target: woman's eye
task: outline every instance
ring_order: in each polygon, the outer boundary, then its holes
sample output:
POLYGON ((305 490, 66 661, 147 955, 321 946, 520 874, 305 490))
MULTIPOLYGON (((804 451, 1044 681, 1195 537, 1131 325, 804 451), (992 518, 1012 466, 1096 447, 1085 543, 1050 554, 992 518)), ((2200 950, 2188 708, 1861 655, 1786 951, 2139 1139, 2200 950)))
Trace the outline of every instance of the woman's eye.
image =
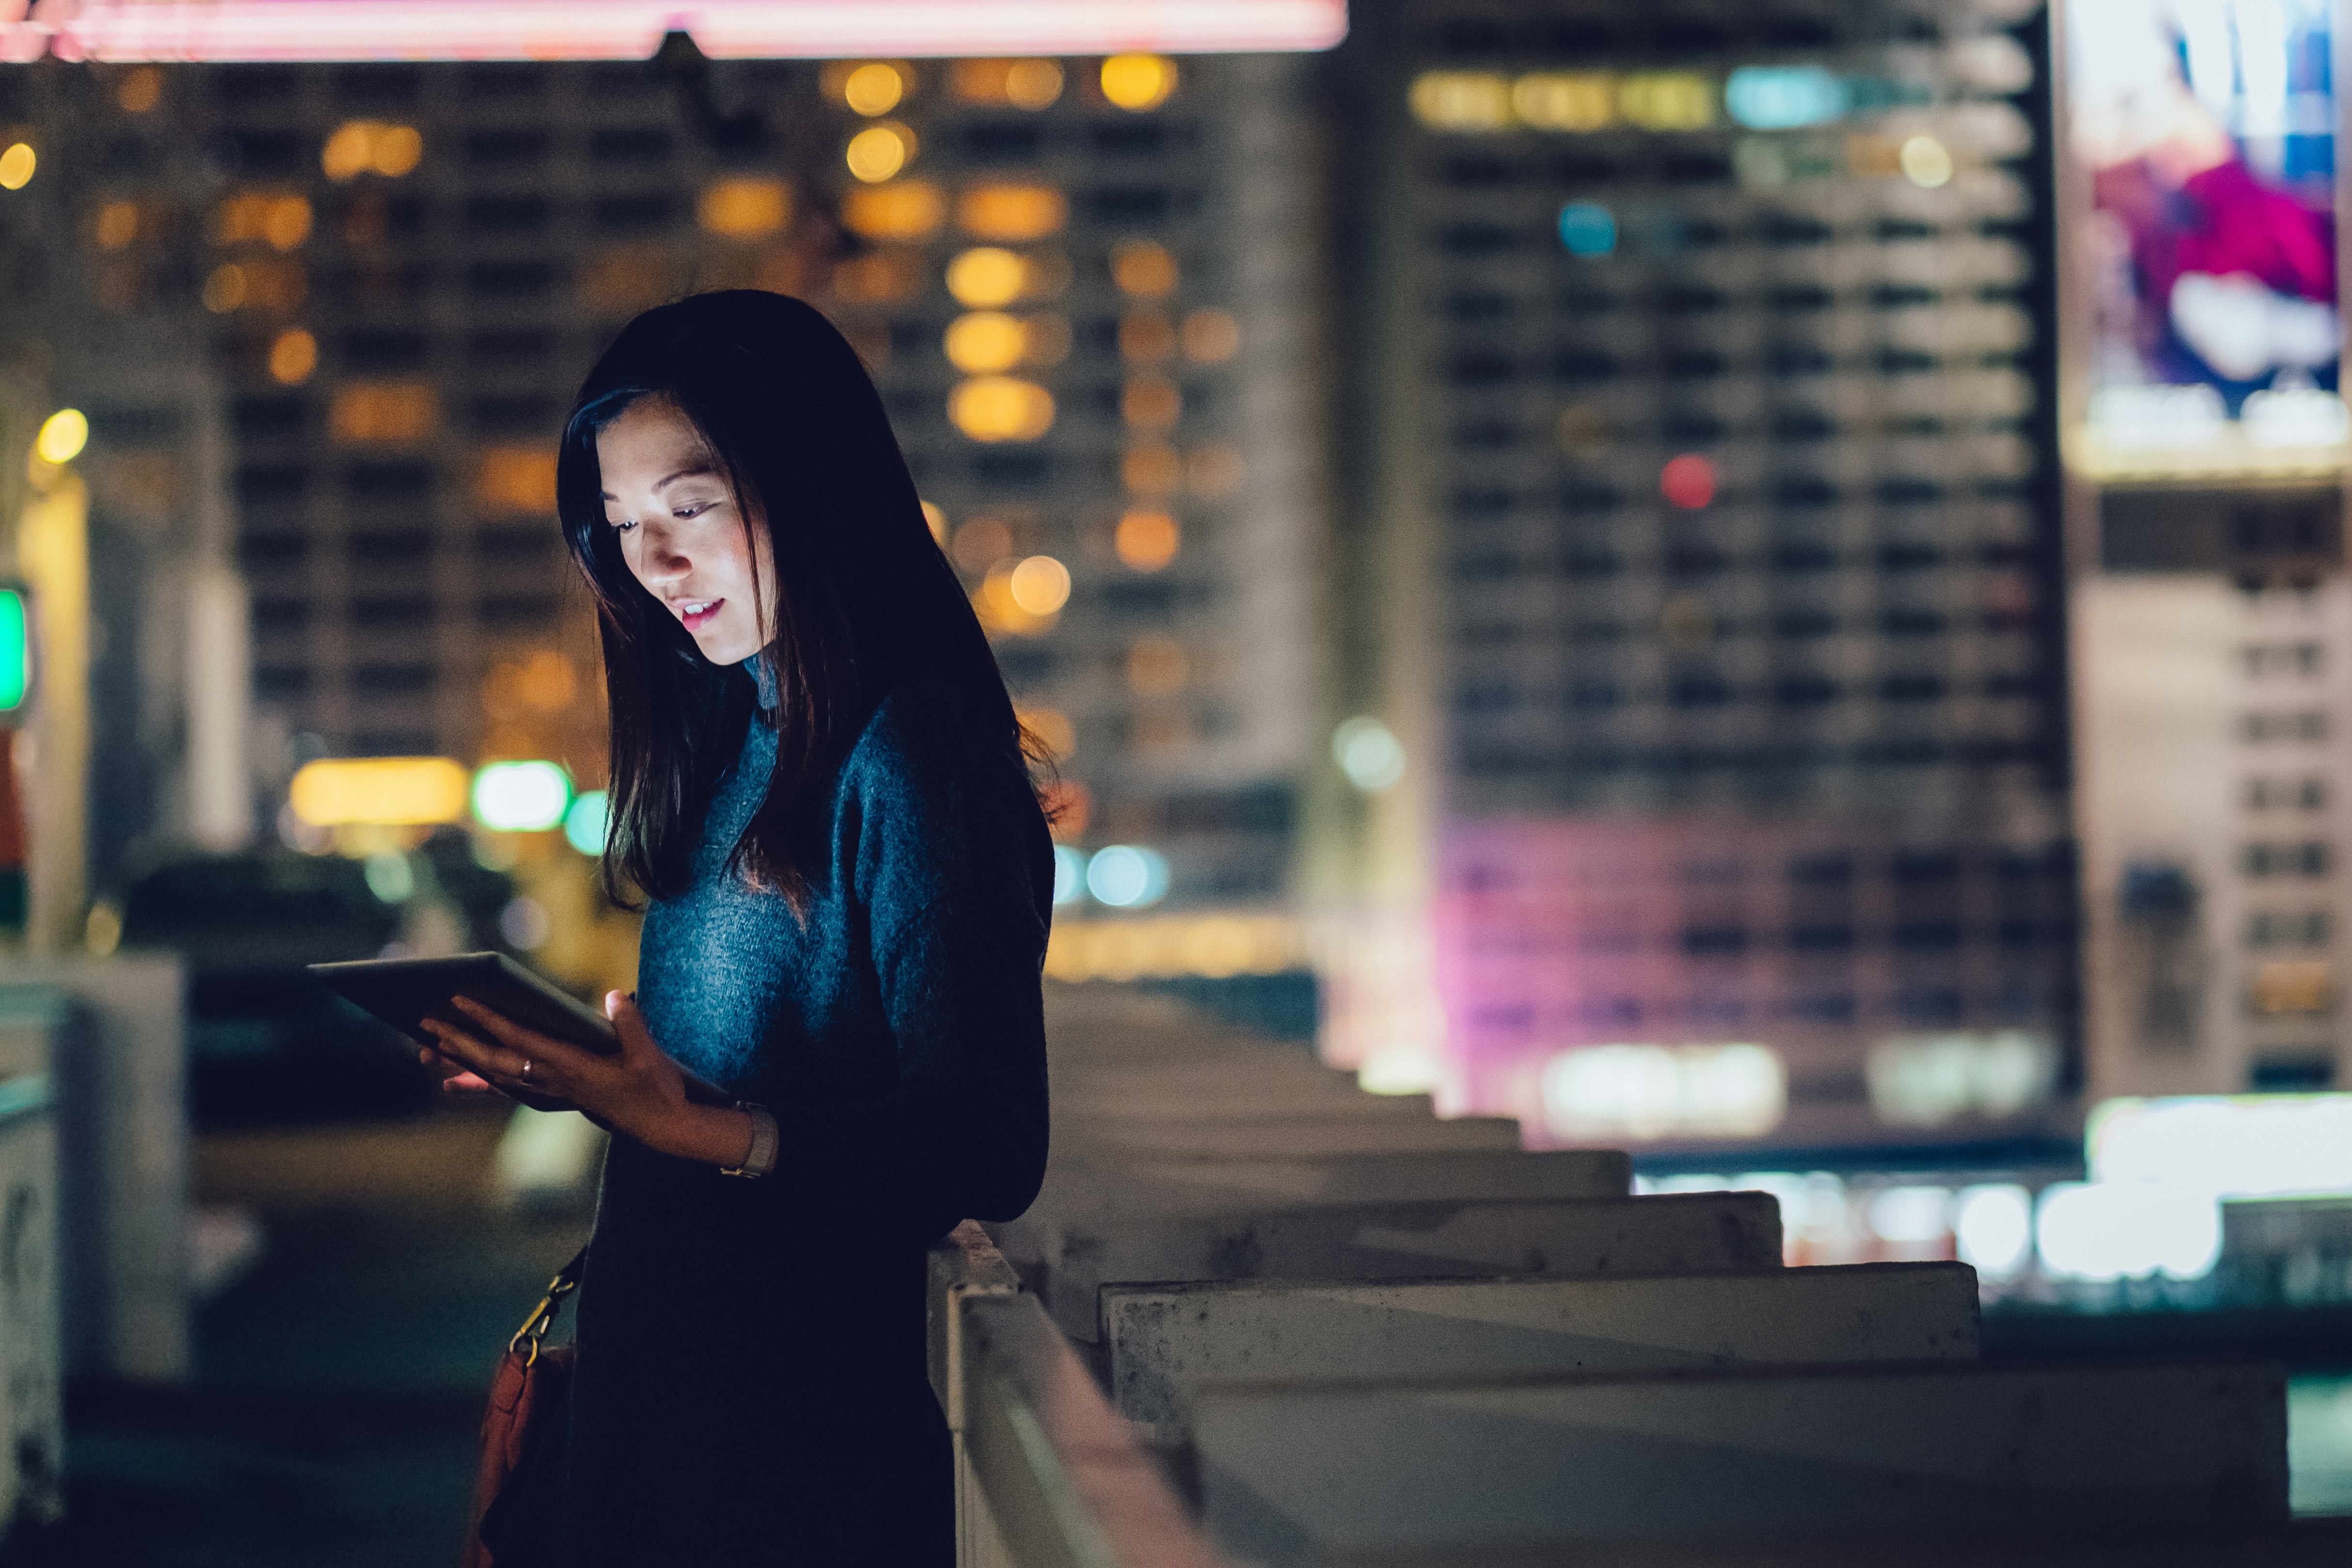
POLYGON ((608 525, 616 532, 625 532, 633 530, 637 525, 634 519, 622 519, 618 520, 609 520, 608 525))
POLYGON ((688 504, 675 509, 672 515, 681 519, 689 519, 709 509, 712 503, 704 502, 688 504))

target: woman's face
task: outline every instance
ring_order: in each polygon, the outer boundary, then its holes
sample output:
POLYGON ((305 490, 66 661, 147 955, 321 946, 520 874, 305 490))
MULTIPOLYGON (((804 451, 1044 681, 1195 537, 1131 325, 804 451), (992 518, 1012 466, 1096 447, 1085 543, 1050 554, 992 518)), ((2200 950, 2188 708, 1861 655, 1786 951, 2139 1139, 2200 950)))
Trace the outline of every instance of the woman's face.
POLYGON ((702 436, 671 402, 647 396, 633 403, 599 433, 597 446, 606 521, 617 532, 624 559, 644 588, 686 627, 702 655, 716 664, 740 663, 757 653, 772 637, 776 593, 771 550, 762 518, 745 519, 702 436))

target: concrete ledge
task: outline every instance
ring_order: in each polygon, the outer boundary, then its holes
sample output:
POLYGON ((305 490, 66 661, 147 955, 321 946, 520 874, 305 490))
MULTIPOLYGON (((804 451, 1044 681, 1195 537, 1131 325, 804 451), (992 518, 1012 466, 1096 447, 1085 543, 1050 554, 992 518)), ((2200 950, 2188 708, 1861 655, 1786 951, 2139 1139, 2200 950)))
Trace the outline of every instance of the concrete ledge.
POLYGON ((1748 1363, 1821 1364, 1975 1359, 1979 1316, 1975 1270, 1953 1262, 1768 1270, 1731 1275, 1365 1283, 1256 1282, 1103 1287, 1100 1310, 1116 1408, 1161 1443, 1181 1443, 1189 1436, 1191 1396, 1203 1385, 1265 1381, 1469 1380, 1711 1370, 1748 1363))
POLYGON ((1152 1215, 1148 1208, 1123 1207, 1114 1192, 1093 1213, 1056 1215, 1019 1239, 1027 1250, 1015 1251, 1056 1323, 1076 1340, 1099 1341, 1098 1292, 1107 1284, 1254 1280, 1355 1281, 1520 1275, 1562 1277, 1615 1274, 1717 1273, 1780 1267, 1781 1230, 1777 1202, 1762 1193, 1710 1193, 1608 1199, 1423 1201, 1207 1215, 1152 1215))
POLYGON ((2035 1369, 1974 1366, 1786 1369, 1542 1383, 1204 1389, 1194 1399, 1194 1427, 1206 1516, 1223 1547, 1238 1555, 1285 1564, 1345 1551, 1460 1550, 1536 1542, 1729 1540, 2008 1530, 2022 1533, 2282 1530, 2288 1522, 2284 1373, 2264 1363, 2035 1369))

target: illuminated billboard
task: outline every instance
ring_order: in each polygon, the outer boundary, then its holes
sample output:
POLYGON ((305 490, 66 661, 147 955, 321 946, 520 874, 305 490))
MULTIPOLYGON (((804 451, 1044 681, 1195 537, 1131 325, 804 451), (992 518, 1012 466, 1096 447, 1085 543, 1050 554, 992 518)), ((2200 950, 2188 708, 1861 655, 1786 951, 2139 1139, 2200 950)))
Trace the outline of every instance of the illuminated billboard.
POLYGON ((1333 47, 1347 30, 1345 0, 1169 0, 1148 5, 1108 0, 709 0, 680 6, 637 0, 83 0, 78 6, 36 7, 33 18, 0 25, 0 58, 25 62, 43 56, 117 62, 646 58, 669 31, 683 30, 711 57, 802 57, 1106 55, 1132 51, 1182 53, 1315 50, 1333 47))
POLYGON ((2337 382, 2342 329, 2337 309, 2332 16, 2328 0, 2080 0, 2068 7, 2072 147, 2090 197, 2073 271, 2093 324, 2082 424, 2073 434, 2075 463, 2095 476, 2326 470, 2339 465, 2347 429, 2337 382))

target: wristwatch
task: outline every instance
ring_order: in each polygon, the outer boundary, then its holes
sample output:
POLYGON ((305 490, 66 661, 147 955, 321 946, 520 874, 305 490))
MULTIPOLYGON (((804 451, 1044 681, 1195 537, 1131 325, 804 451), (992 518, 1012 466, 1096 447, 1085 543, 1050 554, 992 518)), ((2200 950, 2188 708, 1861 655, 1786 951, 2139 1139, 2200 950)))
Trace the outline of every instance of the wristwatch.
POLYGON ((742 1165, 732 1167, 721 1167, 721 1175, 750 1179, 767 1176, 774 1170, 777 1161, 780 1134, 775 1118, 765 1106, 747 1102, 739 1102, 733 1108, 746 1113, 752 1122, 753 1133, 751 1149, 742 1165))

